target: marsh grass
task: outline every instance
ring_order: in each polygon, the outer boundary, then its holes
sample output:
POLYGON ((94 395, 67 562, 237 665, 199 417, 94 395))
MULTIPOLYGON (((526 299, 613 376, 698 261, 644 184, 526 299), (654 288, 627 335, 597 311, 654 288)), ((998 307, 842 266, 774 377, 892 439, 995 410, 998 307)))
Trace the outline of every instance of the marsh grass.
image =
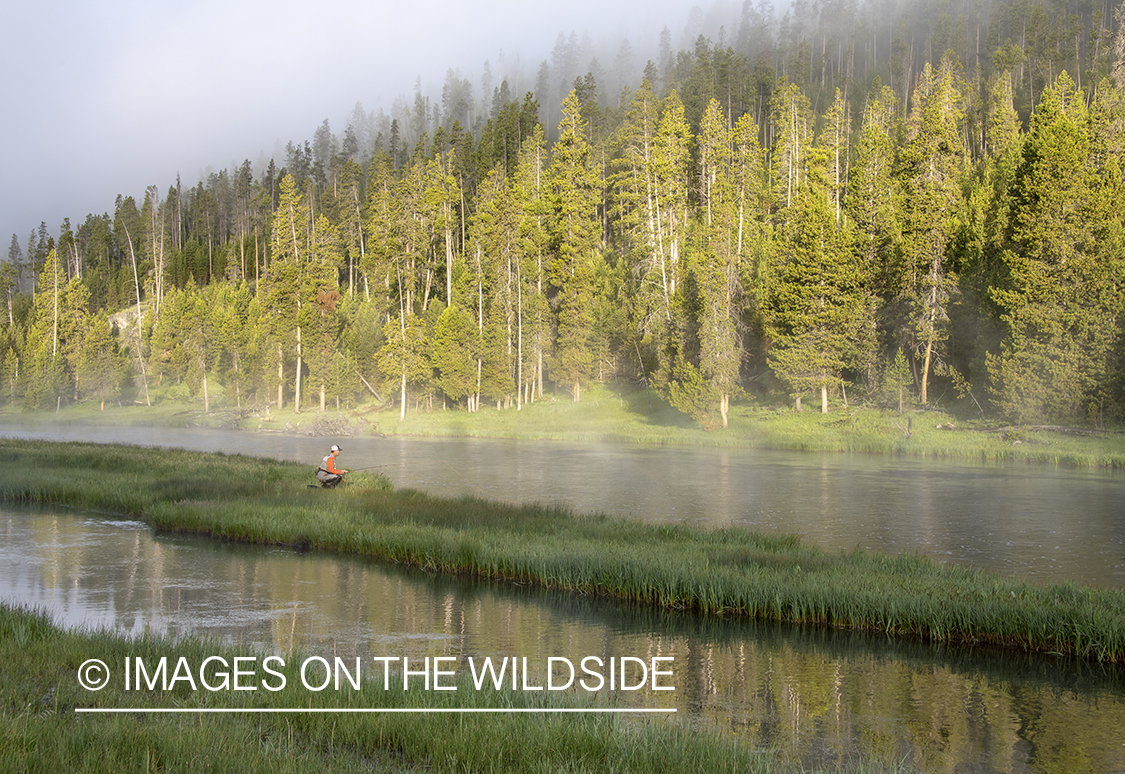
POLYGON ((582 517, 560 508, 496 503, 473 497, 442 499, 411 490, 394 491, 382 476, 358 474, 336 490, 308 489, 311 473, 307 466, 233 455, 129 447, 0 440, 0 497, 11 500, 59 503, 135 515, 160 529, 208 535, 226 540, 335 551, 418 567, 428 571, 536 585, 547 589, 604 597, 666 609, 876 631, 933 642, 976 643, 1031 652, 1057 653, 1102 662, 1125 662, 1125 593, 1066 584, 1036 585, 908 554, 893 556, 863 551, 827 552, 789 536, 771 536, 740 528, 710 530, 680 525, 656 525, 601 516, 582 517))
MULTIPOLYGON (((173 665, 182 657, 195 668, 213 655, 232 663, 235 656, 263 655, 190 637, 174 640, 150 636, 131 639, 113 633, 63 631, 44 614, 0 604, 0 763, 0 770, 56 772, 180 771, 365 772, 769 772, 809 771, 777 751, 752 750, 714 731, 675 724, 588 714, 495 714, 335 713, 322 710, 368 708, 422 709, 539 707, 572 709, 593 706, 584 698, 571 693, 477 692, 466 682, 451 692, 404 690, 396 679, 386 691, 381 680, 316 692, 303 688, 298 673, 301 654, 292 654, 285 662, 286 687, 279 691, 193 690, 182 680, 172 690, 125 690, 120 672, 100 692, 85 691, 78 683, 78 669, 87 659, 100 658, 113 671, 122 669, 126 658, 143 658, 150 666, 164 656, 173 665), (189 709, 314 709, 319 713, 162 714, 145 710, 171 707, 189 709), (135 708, 139 711, 120 714, 76 713, 77 708, 135 708)), ((890 772, 901 767, 868 761, 847 763, 847 771, 890 772)))

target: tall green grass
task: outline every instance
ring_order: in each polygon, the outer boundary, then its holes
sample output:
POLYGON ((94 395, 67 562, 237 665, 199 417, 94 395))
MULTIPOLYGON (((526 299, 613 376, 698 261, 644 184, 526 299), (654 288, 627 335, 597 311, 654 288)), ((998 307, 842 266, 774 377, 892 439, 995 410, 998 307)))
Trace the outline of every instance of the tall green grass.
MULTIPOLYGON (((102 632, 82 632, 59 630, 44 613, 0 606, 0 771, 75 772, 163 771, 174 772, 541 772, 791 772, 805 770, 774 751, 751 750, 710 730, 601 714, 488 714, 338 713, 325 710, 368 708, 423 709, 537 707, 574 709, 589 706, 575 695, 473 690, 469 684, 454 692, 404 691, 395 680, 386 691, 381 681, 315 692, 300 686, 297 657, 285 661, 286 688, 280 691, 192 690, 182 681, 172 691, 126 690, 120 672, 127 658, 142 658, 150 665, 165 657, 174 664, 182 657, 195 667, 208 657, 254 656, 251 652, 192 638, 172 640, 150 636, 133 639, 102 632), (78 682, 79 666, 96 657, 117 673, 100 692, 86 691, 78 682), (221 714, 165 714, 149 711, 162 708, 247 710, 221 714), (124 714, 78 713, 79 708, 138 709, 124 714), (320 712, 270 713, 255 710, 310 709, 320 712)), ((868 761, 846 766, 848 771, 891 772, 900 768, 868 761)))
POLYGON ((79 444, 0 441, 0 498, 53 502, 134 514, 161 529, 198 533, 228 540, 330 550, 397 562, 438 572, 533 584, 547 588, 711 615, 730 615, 868 630, 938 642, 978 643, 1024 651, 1057 653, 1102 662, 1125 662, 1125 593, 1070 584, 1036 585, 961 567, 940 565, 916 554, 893 556, 863 551, 827 552, 788 536, 770 536, 739 528, 712 530, 576 515, 559 508, 502 504, 471 497, 443 499, 408 490, 394 492, 381 476, 356 477, 337 490, 307 489, 312 472, 305 466, 238 456, 79 444))

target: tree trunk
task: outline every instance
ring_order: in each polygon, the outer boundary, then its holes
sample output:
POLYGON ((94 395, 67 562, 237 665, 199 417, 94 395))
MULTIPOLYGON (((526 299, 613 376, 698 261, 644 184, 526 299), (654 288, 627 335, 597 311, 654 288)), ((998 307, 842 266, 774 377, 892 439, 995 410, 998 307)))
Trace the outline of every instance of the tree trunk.
POLYGON ((825 414, 829 413, 828 408, 828 397, 827 384, 822 384, 821 391, 821 413, 825 414))
POLYGON ((301 391, 302 353, 301 342, 301 328, 299 325, 296 330, 297 338, 297 357, 295 383, 295 390, 294 409, 295 413, 300 413, 301 391))
POLYGON ((400 391, 400 422, 404 421, 406 410, 406 396, 407 398, 406 387, 407 382, 406 375, 406 370, 404 366, 402 373, 400 391))
POLYGON ((137 321, 138 339, 137 344, 138 358, 146 400, 146 405, 151 407, 151 402, 148 390, 147 377, 144 366, 142 346, 142 325, 141 302, 139 287, 139 281, 135 254, 132 241, 127 226, 125 226, 125 230, 130 251, 135 284, 137 303, 137 321))
POLYGON ((921 379, 921 403, 927 404, 927 397, 928 375, 931 363, 933 344, 931 339, 927 344, 926 351, 921 379))
POLYGON ((280 411, 283 407, 283 383, 284 379, 283 364, 283 357, 280 343, 278 343, 278 371, 277 376, 278 380, 277 395, 277 407, 280 411))

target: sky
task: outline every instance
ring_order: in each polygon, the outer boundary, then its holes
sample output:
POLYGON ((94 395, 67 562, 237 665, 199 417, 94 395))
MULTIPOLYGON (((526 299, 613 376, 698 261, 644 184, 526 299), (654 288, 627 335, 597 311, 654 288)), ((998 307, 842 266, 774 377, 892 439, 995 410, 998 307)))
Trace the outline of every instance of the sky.
POLYGON ((692 0, 567 0, 563 4, 522 0, 319 0, 315 3, 290 0, 38 0, 31 2, 8 1, 0 11, 5 36, 0 46, 0 252, 5 259, 13 232, 25 251, 29 233, 43 221, 56 240, 64 216, 76 227, 91 213, 112 213, 117 194, 132 196, 141 204, 146 186, 156 184, 163 194, 179 175, 185 187, 195 185, 206 173, 274 155, 287 142, 304 143, 325 118, 339 137, 357 101, 369 111, 390 111, 396 97, 411 101, 419 78, 425 95, 439 98, 447 70, 456 69, 477 84, 486 59, 496 75, 501 58, 534 73, 549 55, 560 32, 586 34, 596 41, 627 36, 635 49, 655 49, 661 28, 682 29, 692 7, 692 0))

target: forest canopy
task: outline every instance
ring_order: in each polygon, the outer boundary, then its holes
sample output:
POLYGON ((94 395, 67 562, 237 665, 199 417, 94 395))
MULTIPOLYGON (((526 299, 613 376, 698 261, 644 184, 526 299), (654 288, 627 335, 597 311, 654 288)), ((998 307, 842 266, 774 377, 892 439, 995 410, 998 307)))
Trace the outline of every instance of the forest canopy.
POLYGON ((259 171, 248 161, 184 187, 179 180, 115 199, 112 212, 13 238, 1 272, 7 311, 0 322, 0 401, 35 409, 79 401, 152 401, 152 393, 236 407, 269 405, 321 411, 355 405, 365 394, 405 412, 435 406, 516 408, 541 398, 548 381, 579 401, 590 383, 612 381, 650 387, 708 428, 726 427, 731 401, 757 394, 781 401, 886 405, 952 403, 1008 421, 1103 425, 1125 411, 1125 338, 1121 329, 1125 266, 1125 13, 1119 3, 1013 1, 912 4, 889 13, 873 0, 862 4, 798 2, 779 19, 769 4, 745 2, 738 27, 674 53, 665 29, 656 62, 608 77, 572 34, 541 65, 535 91, 512 95, 506 81, 481 96, 451 70, 439 102, 418 94, 392 116, 357 113, 339 137, 327 122, 259 171))

